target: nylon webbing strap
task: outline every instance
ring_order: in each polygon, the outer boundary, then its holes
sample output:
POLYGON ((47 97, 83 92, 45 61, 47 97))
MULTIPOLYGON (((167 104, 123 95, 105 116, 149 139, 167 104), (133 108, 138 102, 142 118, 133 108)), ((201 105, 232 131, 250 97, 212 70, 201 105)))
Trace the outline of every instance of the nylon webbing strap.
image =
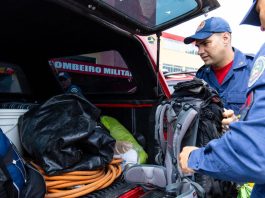
POLYGON ((166 113, 167 125, 167 138, 166 153, 165 157, 164 164, 166 168, 167 180, 168 184, 170 184, 176 182, 176 175, 177 173, 175 164, 173 161, 173 145, 174 127, 175 122, 176 124, 177 117, 176 113, 173 107, 173 103, 176 101, 171 101, 171 104, 170 104, 166 113))
MULTIPOLYGON (((184 104, 180 112, 176 121, 176 130, 175 128, 172 144, 173 142, 173 157, 176 162, 177 162, 177 166, 179 177, 176 183, 170 184, 166 187, 166 191, 169 192, 175 192, 176 194, 176 198, 194 198, 194 192, 196 196, 196 192, 200 198, 205 196, 205 192, 203 188, 197 183, 187 178, 183 178, 183 174, 179 164, 179 159, 178 157, 180 152, 182 140, 186 133, 189 128, 198 114, 198 113, 191 105, 187 104, 184 104)), ((191 137, 192 141, 196 140, 197 133, 194 132, 197 131, 198 123, 198 119, 193 127, 192 133, 193 133, 191 137)))
POLYGON ((177 171, 176 170, 176 166, 173 164, 172 159, 172 155, 169 150, 168 148, 166 153, 164 164, 166 168, 166 174, 167 182, 168 184, 172 184, 172 183, 176 182, 176 175, 177 171))
MULTIPOLYGON (((186 146, 196 146, 198 130, 199 123, 200 119, 196 119, 195 122, 194 124, 193 122, 193 125, 191 129, 191 132, 192 136, 187 140, 186 141, 186 146)), ((194 106, 196 110, 198 115, 195 115, 198 117, 201 112, 200 111, 201 107, 204 102, 203 100, 199 99, 193 99, 193 108, 194 106)))
POLYGON ((156 119, 155 134, 155 138, 157 142, 158 142, 162 152, 165 156, 166 150, 166 141, 164 137, 163 131, 164 123, 164 116, 166 111, 170 108, 170 104, 166 104, 162 105, 157 106, 156 115, 155 121, 156 119))
POLYGON ((177 182, 177 183, 170 184, 166 186, 166 192, 170 193, 171 194, 175 194, 176 198, 194 198, 196 194, 198 195, 198 197, 203 198, 205 197, 205 190, 197 183, 187 178, 183 178, 182 180, 177 182), (195 194, 193 193, 197 193, 195 194))
POLYGON ((176 133, 181 133, 183 137, 190 125, 193 121, 196 115, 197 115, 197 111, 193 109, 191 105, 184 105, 178 115, 176 115, 176 114, 172 104, 170 106, 166 114, 167 115, 167 119, 169 123, 167 130, 167 146, 165 158, 165 164, 168 184, 170 184, 176 182, 176 178, 178 177, 179 171, 179 167, 176 152, 176 147, 181 147, 181 142, 176 138, 179 138, 179 135, 176 136, 176 133), (175 125, 176 129, 174 127, 175 125))
POLYGON ((193 181, 189 180, 189 181, 193 186, 196 190, 197 193, 200 198, 204 198, 205 196, 205 191, 203 187, 199 184, 193 181))
POLYGON ((160 147, 159 134, 160 124, 159 122, 160 118, 161 110, 163 107, 163 105, 159 105, 156 110, 155 117, 155 132, 154 136, 155 134, 155 139, 159 144, 160 147))
POLYGON ((184 105, 181 111, 178 116, 177 123, 173 138, 173 156, 177 162, 177 165, 178 171, 181 177, 183 176, 181 169, 180 169, 178 157, 180 152, 182 139, 189 128, 191 124, 195 118, 198 113, 197 111, 190 106, 186 106, 184 105))

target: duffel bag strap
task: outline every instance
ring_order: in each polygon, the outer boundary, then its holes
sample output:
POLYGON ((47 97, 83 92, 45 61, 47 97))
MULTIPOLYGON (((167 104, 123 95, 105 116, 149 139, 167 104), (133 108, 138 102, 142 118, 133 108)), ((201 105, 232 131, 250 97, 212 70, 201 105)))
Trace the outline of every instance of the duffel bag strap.
POLYGON ((42 198, 45 196, 46 191, 46 187, 45 180, 42 174, 37 170, 34 167, 31 163, 25 163, 25 167, 27 171, 27 181, 25 186, 23 189, 22 193, 22 197, 29 198, 27 197, 42 198))
POLYGON ((5 165, 4 161, 0 160, 0 175, 1 179, 0 184, 0 197, 6 198, 10 197, 14 198, 18 198, 19 197, 19 193, 17 189, 14 187, 12 179, 5 165))

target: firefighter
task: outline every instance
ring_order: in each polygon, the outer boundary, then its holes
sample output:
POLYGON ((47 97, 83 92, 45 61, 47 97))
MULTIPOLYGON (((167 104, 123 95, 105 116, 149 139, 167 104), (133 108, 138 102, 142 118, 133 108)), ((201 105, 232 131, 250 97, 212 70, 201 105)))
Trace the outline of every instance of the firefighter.
POLYGON ((58 74, 58 78, 66 94, 67 93, 71 93, 76 94, 82 97, 83 97, 82 91, 81 90, 77 85, 73 85, 72 83, 72 79, 70 75, 66 72, 61 72, 58 74))
POLYGON ((244 54, 237 49, 231 46, 231 29, 227 21, 219 17, 212 17, 200 23, 195 34, 184 39, 184 43, 188 44, 195 41, 195 44, 198 48, 198 53, 205 64, 205 65, 200 68, 196 74, 196 77, 203 79, 218 92, 223 101, 225 109, 231 109, 238 115, 242 106, 246 100, 247 80, 250 74, 253 57, 244 54))
MULTIPOLYGON (((265 197, 265 112, 265 43, 263 45, 255 57, 253 62, 253 66, 248 83, 247 99, 245 112, 242 116, 241 121, 230 123, 230 130, 225 133, 220 139, 212 140, 204 148, 190 147, 184 147, 179 157, 181 169, 185 173, 198 172, 196 173, 206 174, 219 179, 240 182, 256 182, 252 191, 251 198, 260 198, 265 197)), ((265 31, 265 0, 254 0, 250 9, 241 23, 257 26, 261 26, 261 30, 265 31)))

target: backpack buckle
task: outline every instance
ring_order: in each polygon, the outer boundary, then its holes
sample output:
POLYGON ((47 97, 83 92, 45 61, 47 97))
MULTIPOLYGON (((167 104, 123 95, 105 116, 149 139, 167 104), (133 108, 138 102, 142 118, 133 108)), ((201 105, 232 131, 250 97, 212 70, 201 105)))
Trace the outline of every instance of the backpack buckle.
POLYGON ((192 107, 190 104, 187 103, 183 105, 183 110, 187 111, 188 110, 192 107))

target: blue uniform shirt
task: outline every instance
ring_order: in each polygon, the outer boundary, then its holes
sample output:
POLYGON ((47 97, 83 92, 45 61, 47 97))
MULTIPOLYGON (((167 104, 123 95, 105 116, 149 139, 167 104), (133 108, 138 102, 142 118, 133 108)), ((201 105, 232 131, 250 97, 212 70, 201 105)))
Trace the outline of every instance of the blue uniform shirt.
POLYGON ((251 181, 256 183, 252 193, 252 198, 258 198, 265 197, 265 43, 255 57, 252 71, 248 83, 248 94, 252 95, 252 101, 248 111, 242 121, 241 120, 230 125, 230 130, 224 134, 221 138, 210 141, 205 147, 193 151, 190 155, 188 162, 189 167, 200 173, 210 175, 210 176, 224 180, 239 182, 247 182, 251 181))
POLYGON ((251 69, 253 57, 247 56, 240 51, 234 48, 234 58, 232 67, 224 79, 221 85, 218 82, 213 70, 212 70, 210 66, 205 66, 201 67, 196 74, 196 77, 200 78, 204 80, 212 87, 218 92, 223 102, 226 109, 230 109, 234 110, 235 114, 239 114, 240 109, 245 102, 246 98, 247 86, 247 80, 249 77, 251 69))

